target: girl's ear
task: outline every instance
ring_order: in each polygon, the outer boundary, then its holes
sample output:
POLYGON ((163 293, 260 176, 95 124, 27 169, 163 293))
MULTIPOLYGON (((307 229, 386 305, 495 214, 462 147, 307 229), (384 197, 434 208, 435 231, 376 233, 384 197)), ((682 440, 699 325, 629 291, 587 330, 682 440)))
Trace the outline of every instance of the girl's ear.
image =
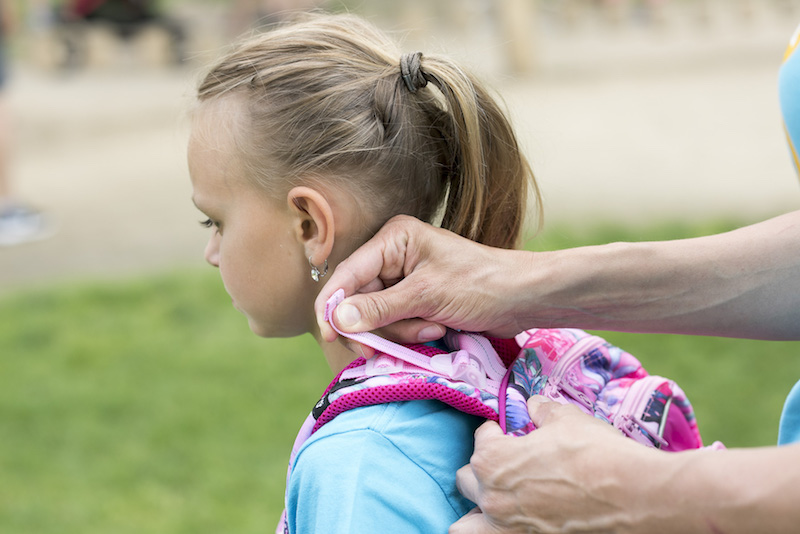
POLYGON ((334 245, 334 233, 335 229, 333 211, 329 202, 319 191, 305 186, 299 186, 290 190, 287 196, 287 200, 290 210, 294 215, 294 229, 297 240, 304 247, 306 257, 315 265, 322 265, 329 257, 334 245))

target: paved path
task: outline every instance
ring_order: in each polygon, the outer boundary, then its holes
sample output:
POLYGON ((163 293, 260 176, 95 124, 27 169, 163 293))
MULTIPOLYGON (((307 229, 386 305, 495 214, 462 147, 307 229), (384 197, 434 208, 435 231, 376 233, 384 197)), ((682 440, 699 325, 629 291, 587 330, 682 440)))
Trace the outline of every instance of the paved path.
MULTIPOLYGON (((618 221, 633 224, 658 220, 734 216, 747 221, 799 207, 800 187, 788 157, 777 104, 776 75, 785 42, 793 30, 791 22, 774 21, 747 33, 721 34, 702 41, 698 36, 672 36, 662 45, 650 34, 608 40, 601 35, 548 37, 543 45, 538 76, 526 81, 510 80, 486 51, 483 39, 445 41, 443 46, 472 60, 504 95, 545 194, 547 223, 592 224, 597 221, 618 221)), ((196 68, 173 72, 128 68, 89 72, 59 78, 22 65, 16 70, 9 96, 16 120, 17 151, 13 168, 21 194, 54 215, 60 232, 48 241, 0 250, 0 292, 24 286, 72 279, 117 277, 183 265, 200 265, 205 234, 198 225, 199 215, 192 207, 185 158, 187 127, 185 112, 191 100, 196 68)))

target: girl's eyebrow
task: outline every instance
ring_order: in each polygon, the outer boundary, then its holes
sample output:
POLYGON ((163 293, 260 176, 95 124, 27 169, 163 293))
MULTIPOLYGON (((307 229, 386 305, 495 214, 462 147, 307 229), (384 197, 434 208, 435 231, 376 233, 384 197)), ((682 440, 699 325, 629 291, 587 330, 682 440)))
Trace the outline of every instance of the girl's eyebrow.
POLYGON ((203 216, 210 217, 210 215, 204 209, 200 207, 194 197, 192 195, 191 200, 195 207, 203 216))
POLYGON ((204 215, 213 218, 212 212, 216 212, 212 205, 210 210, 206 209, 210 206, 204 206, 206 207, 201 206, 202 200, 199 204, 194 195, 192 195, 191 200, 195 207, 199 211, 204 215))

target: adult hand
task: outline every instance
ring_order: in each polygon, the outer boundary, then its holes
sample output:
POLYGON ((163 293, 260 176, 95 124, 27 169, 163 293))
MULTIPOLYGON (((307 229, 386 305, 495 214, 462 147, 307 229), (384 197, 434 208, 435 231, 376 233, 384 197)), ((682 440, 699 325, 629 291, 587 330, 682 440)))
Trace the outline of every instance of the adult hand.
POLYGON ((325 303, 337 289, 342 288, 348 297, 336 309, 333 320, 342 331, 353 332, 380 330, 381 334, 398 341, 412 343, 429 341, 441 338, 445 332, 444 326, 471 331, 484 331, 497 337, 511 337, 523 330, 515 316, 519 314, 519 285, 511 285, 515 273, 523 269, 530 253, 490 248, 407 216, 397 216, 392 219, 369 241, 338 265, 316 299, 315 311, 323 338, 327 341, 336 340, 336 333, 323 318, 325 303))
POLYGON ((662 453, 642 446, 624 437, 609 425, 586 415, 574 406, 558 404, 535 395, 529 401, 529 411, 537 430, 523 437, 505 436, 495 422, 487 422, 475 432, 475 450, 470 463, 457 473, 457 485, 462 494, 477 504, 478 508, 451 526, 450 534, 537 533, 564 532, 621 532, 629 525, 630 497, 624 493, 628 488, 619 482, 629 473, 642 474, 637 466, 662 453))
POLYGON ((537 395, 529 400, 528 408, 537 430, 523 437, 505 436, 495 422, 484 423, 476 432, 475 449, 470 464, 458 471, 457 482, 460 491, 479 506, 451 526, 449 534, 578 533, 592 532, 617 533, 678 533, 683 534, 725 532, 731 534, 759 532, 795 533, 800 519, 798 480, 800 445, 741 449, 664 452, 646 447, 624 437, 609 425, 584 414, 574 406, 557 404, 537 395))

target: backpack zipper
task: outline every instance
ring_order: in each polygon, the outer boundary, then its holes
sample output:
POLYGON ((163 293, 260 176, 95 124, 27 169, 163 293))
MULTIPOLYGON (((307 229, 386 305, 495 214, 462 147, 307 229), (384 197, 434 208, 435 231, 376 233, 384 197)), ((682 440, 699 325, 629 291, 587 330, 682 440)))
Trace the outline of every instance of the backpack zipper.
POLYGON ((664 448, 668 446, 668 442, 662 436, 665 422, 671 402, 671 396, 665 408, 657 433, 652 433, 647 431, 644 423, 637 417, 643 408, 642 404, 645 399, 649 399, 654 391, 657 384, 668 380, 659 376, 650 375, 633 383, 625 397, 621 402, 619 410, 613 419, 613 426, 631 438, 640 443, 658 448, 664 448))
POLYGON ((580 403, 588 410, 590 414, 593 414, 593 402, 581 391, 580 391, 563 378, 567 373, 576 363, 582 359, 585 354, 598 347, 603 345, 605 341, 597 336, 590 335, 579 340, 566 351, 555 364, 544 388, 544 394, 551 397, 555 397, 560 394, 559 389, 580 403))

